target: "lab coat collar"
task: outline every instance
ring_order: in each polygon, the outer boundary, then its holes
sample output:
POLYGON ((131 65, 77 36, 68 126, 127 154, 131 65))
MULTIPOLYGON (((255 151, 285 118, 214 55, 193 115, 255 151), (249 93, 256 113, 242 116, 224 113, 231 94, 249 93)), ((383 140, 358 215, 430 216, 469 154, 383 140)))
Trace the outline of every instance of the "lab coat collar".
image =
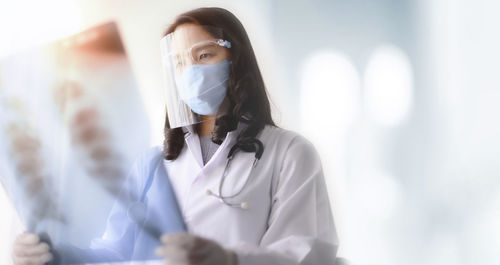
MULTIPOLYGON (((239 121, 235 130, 231 131, 229 131, 226 137, 227 137, 230 135, 238 134, 243 130, 248 127, 248 122, 246 121, 239 121)), ((185 137, 190 136, 188 135, 196 134, 195 127, 195 125, 190 125, 182 127, 181 127, 184 133, 185 133, 185 137)))
POLYGON ((182 129, 185 133, 185 140, 188 148, 191 154, 198 165, 199 169, 203 169, 203 171, 210 171, 214 165, 214 161, 226 158, 230 148, 236 143, 237 137, 239 133, 247 127, 248 127, 248 123, 244 121, 239 121, 236 129, 227 133, 226 137, 221 145, 207 164, 203 165, 200 143, 200 139, 195 131, 195 126, 193 125, 182 127, 182 129))

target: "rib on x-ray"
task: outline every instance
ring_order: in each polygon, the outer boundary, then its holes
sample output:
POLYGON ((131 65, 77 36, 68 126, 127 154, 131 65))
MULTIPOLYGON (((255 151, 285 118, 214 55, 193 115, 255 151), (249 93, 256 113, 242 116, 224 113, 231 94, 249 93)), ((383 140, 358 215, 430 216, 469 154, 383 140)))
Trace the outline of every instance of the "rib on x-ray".
POLYGON ((148 147, 150 131, 147 116, 129 63, 115 23, 107 23, 67 38, 45 45, 20 52, 0 60, 0 180, 28 231, 49 234, 53 242, 63 242, 79 247, 87 247, 91 239, 100 237, 105 226, 106 218, 134 159, 148 147))

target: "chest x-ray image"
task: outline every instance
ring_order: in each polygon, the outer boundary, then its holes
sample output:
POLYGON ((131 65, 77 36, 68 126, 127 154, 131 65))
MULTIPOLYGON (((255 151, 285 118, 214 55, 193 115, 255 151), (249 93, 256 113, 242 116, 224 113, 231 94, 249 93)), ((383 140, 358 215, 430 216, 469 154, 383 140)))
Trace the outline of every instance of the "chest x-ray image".
MULTIPOLYGON (((121 41, 117 25, 111 22, 44 46, 30 49, 0 60, 0 180, 25 227, 26 231, 39 234, 59 251, 57 263, 68 264, 94 262, 125 259, 125 257, 110 257, 105 254, 92 258, 85 256, 85 249, 98 245, 95 240, 106 239, 106 223, 112 211, 131 208, 135 202, 133 198, 124 195, 132 193, 122 189, 136 157, 148 147, 150 134, 148 121, 131 68, 121 41), (65 256, 72 251, 81 259, 65 256)), ((145 216, 134 217, 142 222, 145 216)))

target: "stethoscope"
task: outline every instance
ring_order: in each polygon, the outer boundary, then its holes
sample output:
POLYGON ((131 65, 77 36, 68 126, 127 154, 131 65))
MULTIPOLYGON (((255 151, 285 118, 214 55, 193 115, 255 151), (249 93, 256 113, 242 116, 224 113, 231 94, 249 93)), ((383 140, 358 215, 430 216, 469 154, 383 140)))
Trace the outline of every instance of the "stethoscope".
MULTIPOLYGON (((244 201, 239 203, 229 202, 228 200, 238 196, 242 192, 249 182, 251 174, 261 158, 264 151, 264 145, 259 139, 254 138, 244 143, 236 143, 230 150, 227 157, 227 161, 218 188, 218 195, 213 192, 209 189, 205 190, 207 195, 216 197, 223 203, 229 206, 245 210, 248 209, 248 202, 244 201), (228 196, 222 195, 223 186, 226 179, 228 170, 235 155, 240 150, 247 152, 255 152, 254 160, 250 171, 243 186, 235 193, 228 196)), ((161 233, 158 228, 151 226, 144 222, 147 214, 147 208, 145 202, 146 196, 151 187, 155 175, 160 174, 166 174, 165 169, 162 165, 163 157, 161 154, 155 162, 156 165, 154 169, 150 171, 141 195, 139 201, 133 202, 128 206, 127 213, 128 218, 133 222, 141 225, 142 229, 155 238, 159 240, 161 233)))
POLYGON ((223 203, 227 205, 232 207, 244 209, 248 209, 248 202, 245 201, 238 203, 229 202, 228 199, 232 199, 240 194, 247 185, 249 181, 254 168, 257 166, 258 162, 262 156, 264 149, 264 145, 259 139, 253 138, 249 143, 243 144, 238 143, 233 146, 230 150, 227 157, 227 161, 219 184, 218 191, 218 195, 209 189, 206 190, 206 194, 217 198, 223 203), (255 157, 250 171, 246 179, 244 184, 237 192, 233 194, 228 196, 222 195, 222 191, 225 180, 227 176, 227 172, 231 162, 238 150, 242 150, 248 152, 255 152, 255 157), (250 148, 247 144, 251 144, 250 148))

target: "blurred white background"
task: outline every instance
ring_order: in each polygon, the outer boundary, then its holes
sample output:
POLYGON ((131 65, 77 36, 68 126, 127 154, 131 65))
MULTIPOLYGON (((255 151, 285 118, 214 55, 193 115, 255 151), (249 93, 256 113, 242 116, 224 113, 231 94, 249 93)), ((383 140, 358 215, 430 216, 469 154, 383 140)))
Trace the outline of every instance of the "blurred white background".
MULTIPOLYGON (((150 118, 152 145, 161 144, 164 108, 161 93, 161 70, 159 40, 167 26, 178 13, 202 6, 220 6, 231 10, 244 24, 252 42, 272 100, 274 116, 280 126, 297 131, 305 135, 314 143, 321 155, 340 240, 339 256, 345 257, 355 264, 454 264, 500 264, 500 140, 500 103, 500 33, 499 2, 484 0, 424 0, 420 1, 386 0, 321 1, 317 0, 230 1, 48 0, 0 0, 0 58, 27 47, 43 44, 110 20, 117 21, 150 118)), ((10 264, 10 248, 13 237, 23 229, 4 193, 0 190, 0 264, 10 264)))

